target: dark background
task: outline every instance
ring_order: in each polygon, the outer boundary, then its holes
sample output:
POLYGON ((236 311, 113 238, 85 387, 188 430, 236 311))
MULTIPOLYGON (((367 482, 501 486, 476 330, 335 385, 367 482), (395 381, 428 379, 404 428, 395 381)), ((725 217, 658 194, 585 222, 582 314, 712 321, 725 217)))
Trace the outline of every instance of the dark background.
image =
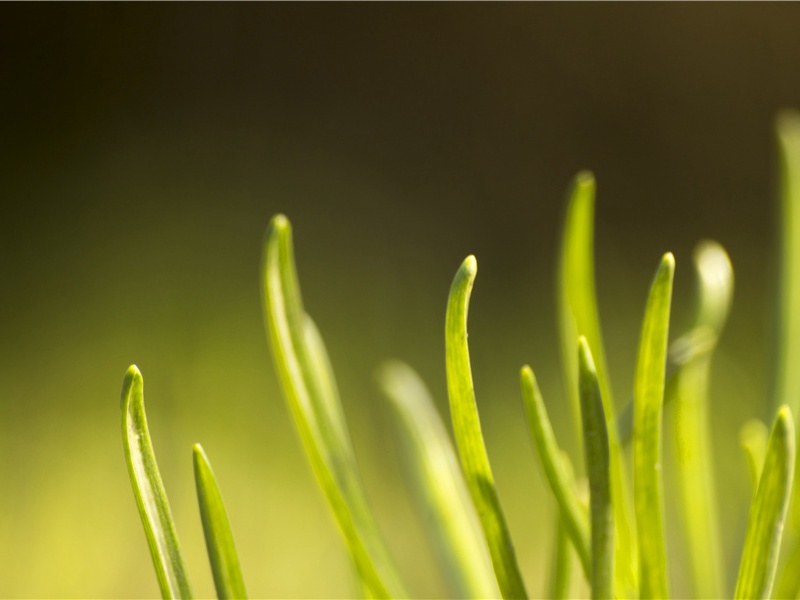
MULTIPOLYGON (((530 590, 540 590, 548 567, 553 507, 526 437, 516 377, 520 364, 532 363, 566 446, 572 431, 563 408, 555 324, 553 268, 565 191, 579 169, 593 169, 598 181, 596 236, 598 295, 617 398, 630 394, 637 336, 647 288, 661 253, 671 249, 678 259, 674 333, 684 327, 692 293, 691 250, 699 239, 714 238, 728 248, 738 280, 733 315, 716 363, 713 403, 724 540, 730 573, 735 572, 750 492, 736 434, 749 416, 767 417, 778 171, 772 122, 779 108, 800 106, 800 6, 762 4, 255 5, 2 5, 0 20, 0 596, 151 596, 158 593, 125 470, 119 433, 118 394, 125 368, 135 361, 143 371, 152 434, 197 593, 212 594, 191 478, 190 443, 202 441, 216 469, 231 515, 252 596, 352 596, 352 575, 341 543, 294 434, 274 377, 260 312, 259 271, 262 236, 271 215, 283 211, 294 224, 297 259, 306 302, 327 340, 373 505, 412 592, 429 596, 443 593, 399 474, 389 416, 372 380, 373 368, 386 356, 407 359, 427 380, 446 416, 442 323, 448 285, 462 257, 475 252, 481 265, 470 315, 473 366, 490 455, 530 590)), ((680 538, 671 539, 673 583, 682 590, 680 538)))

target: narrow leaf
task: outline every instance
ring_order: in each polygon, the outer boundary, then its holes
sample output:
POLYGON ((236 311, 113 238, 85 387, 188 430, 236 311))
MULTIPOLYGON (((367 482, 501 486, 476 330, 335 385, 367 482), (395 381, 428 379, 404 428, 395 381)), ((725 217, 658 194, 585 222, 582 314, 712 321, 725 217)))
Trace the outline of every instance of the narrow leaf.
POLYGON ((378 369, 378 381, 398 418, 399 428, 409 473, 414 479, 415 496, 426 517, 426 533, 431 537, 455 594, 460 598, 477 598, 500 597, 485 540, 452 444, 428 391, 423 382, 410 366, 398 361, 387 361, 378 369))
POLYGON ((735 599, 753 599, 770 597, 778 561, 784 523, 793 481, 795 462, 795 433, 791 409, 784 405, 778 412, 770 437, 758 489, 752 503, 736 587, 735 599))
POLYGON ((596 371, 586 338, 580 336, 579 341, 578 377, 582 416, 585 460, 590 489, 591 543, 591 593, 593 599, 613 599, 614 575, 614 520, 611 493, 609 447, 606 420, 596 371))
POLYGON ((570 587, 572 572, 573 552, 571 539, 567 531, 563 518, 559 518, 557 522, 555 541, 553 552, 553 566, 548 586, 548 591, 546 597, 555 600, 564 600, 570 597, 570 587))
POLYGON ((467 339, 467 319, 469 300, 477 269, 477 263, 473 255, 464 260, 453 281, 448 301, 445 333, 447 378, 451 415, 459 456, 469 490, 482 525, 500 590, 504 598, 523 598, 527 596, 510 535, 497 493, 483 438, 473 386, 467 339))
POLYGON ((572 477, 564 461, 556 440, 537 381, 530 367, 526 366, 520 371, 521 386, 529 427, 538 458, 560 510, 563 525, 574 545, 587 579, 591 577, 590 538, 590 527, 586 513, 581 505, 573 486, 572 477))
POLYGON ((740 444, 745 452, 749 472, 753 486, 753 496, 757 492, 761 471, 765 459, 769 434, 769 430, 765 424, 759 419, 751 419, 743 425, 740 431, 740 444))
POLYGON ((263 301, 265 322, 272 345, 274 362, 294 421, 316 476, 330 505, 364 585, 377 597, 407 597, 406 593, 391 561, 367 502, 327 356, 320 336, 304 310, 293 255, 291 227, 285 216, 279 215, 273 218, 267 232, 263 260, 263 301))
POLYGON ((663 258, 657 271, 648 296, 639 347, 634 387, 634 498, 637 521, 641 594, 642 598, 668 598, 666 554, 663 517, 662 448, 662 408, 664 396, 665 371, 672 287, 675 264, 672 254, 667 253, 663 258))
POLYGON ((163 598, 191 598, 191 591, 167 497, 155 458, 146 418, 143 396, 143 379, 137 367, 133 364, 126 372, 123 383, 121 401, 123 447, 136 502, 144 528, 161 593, 163 598))
POLYGON ((213 471, 206 455, 199 443, 193 447, 193 463, 198 500, 206 545, 218 599, 245 599, 247 596, 230 524, 220 491, 213 471))

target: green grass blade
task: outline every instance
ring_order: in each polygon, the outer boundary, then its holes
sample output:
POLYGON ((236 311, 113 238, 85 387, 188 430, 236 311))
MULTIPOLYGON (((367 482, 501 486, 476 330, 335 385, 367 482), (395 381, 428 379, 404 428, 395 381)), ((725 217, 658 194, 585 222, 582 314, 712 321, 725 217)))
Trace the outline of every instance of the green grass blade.
POLYGON ((471 495, 482 525, 500 590, 504 598, 523 598, 527 596, 510 535, 497 493, 483 438, 473 386, 467 339, 467 319, 469 299, 477 270, 477 263, 473 255, 464 260, 453 281, 447 305, 445 334, 447 378, 452 422, 460 460, 471 495))
POLYGON ((399 361, 388 361, 378 369, 378 383, 388 398, 401 426, 399 430, 409 467, 408 471, 414 479, 416 495, 426 517, 426 531, 432 538, 453 590, 458 598, 481 598, 500 597, 485 540, 451 441, 425 385, 411 367, 399 361))
POLYGON ((638 534, 641 598, 668 598, 666 555, 663 518, 662 445, 662 411, 664 396, 665 371, 672 289, 675 265, 673 255, 669 253, 663 257, 655 276, 648 296, 640 341, 634 387, 634 496, 638 534))
POLYGON ((206 455, 199 443, 193 447, 193 463, 198 500, 206 545, 218 599, 245 599, 247 596, 230 524, 220 491, 213 471, 206 455))
POLYGON ((146 418, 143 396, 143 379, 137 367, 133 364, 126 372, 123 383, 121 401, 123 447, 136 502, 145 531, 161 593, 163 598, 191 598, 191 591, 167 497, 155 458, 146 418))
POLYGON ((670 347, 671 354, 682 353, 675 379, 667 393, 675 405, 675 436, 677 455, 676 462, 687 553, 695 594, 702 598, 723 598, 722 560, 719 540, 716 495, 712 457, 708 393, 712 355, 727 318, 731 304, 733 287, 733 272, 727 255, 721 246, 713 242, 703 242, 695 249, 694 260, 698 284, 696 313, 692 329, 670 347))
POLYGON ((795 466, 795 433, 791 409, 784 405, 778 412, 770 437, 758 489, 752 503, 736 587, 735 599, 770 598, 778 560, 784 522, 790 498, 795 466))
POLYGON ((573 486, 573 478, 568 469, 557 443, 536 378, 530 367, 524 366, 520 373, 522 393, 529 427, 538 458, 559 508, 563 525, 575 547, 586 577, 591 578, 590 540, 590 524, 585 511, 581 505, 573 486))
POLYGON ((800 543, 796 539, 792 550, 784 566, 775 591, 774 598, 787 599, 796 599, 800 593, 800 543))
POLYGON ((557 523, 555 542, 553 552, 554 561, 551 575, 548 585, 548 589, 546 597, 555 600, 564 600, 570 597, 570 586, 571 582, 573 557, 572 542, 564 522, 564 519, 560 517, 557 523))
POLYGON ((593 599, 613 599, 614 577, 614 520, 611 493, 609 448, 606 420, 596 370, 588 344, 582 335, 579 339, 579 387, 583 428, 585 460, 590 489, 591 557, 591 594, 593 599))
POLYGON ((766 454, 769 432, 767 427, 760 419, 751 419, 743 425, 740 431, 740 443, 745 453, 748 465, 748 471, 750 475, 753 486, 753 495, 757 491, 762 468, 766 454))
POLYGON ((595 180, 590 172, 581 172, 574 179, 567 207, 558 270, 558 306, 560 330, 560 343, 565 387, 572 407, 580 446, 582 442, 580 407, 576 375, 578 366, 575 342, 580 335, 585 337, 594 358, 606 418, 610 448, 611 479, 617 549, 615 570, 618 581, 618 591, 626 596, 634 595, 638 585, 636 538, 633 525, 633 509, 630 502, 629 488, 616 423, 615 408, 607 370, 595 289, 594 262, 594 224, 595 180))
POLYGON ((368 589, 375 597, 407 597, 369 509, 328 360, 319 334, 304 310, 293 255, 291 227, 285 216, 279 215, 272 219, 266 235, 263 262, 263 301, 265 322, 273 350, 274 361, 290 411, 314 471, 336 519, 360 576, 368 589))

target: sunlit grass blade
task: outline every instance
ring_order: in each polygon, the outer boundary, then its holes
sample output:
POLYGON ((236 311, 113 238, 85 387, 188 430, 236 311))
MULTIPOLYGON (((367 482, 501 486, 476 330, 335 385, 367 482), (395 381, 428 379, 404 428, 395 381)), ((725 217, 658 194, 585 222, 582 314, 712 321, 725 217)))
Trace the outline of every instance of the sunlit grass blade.
POLYGON ((616 573, 619 591, 623 596, 634 595, 638 585, 636 540, 627 478, 616 425, 616 414, 606 363, 596 296, 594 269, 594 223, 595 181, 592 173, 584 171, 578 174, 574 179, 567 206, 558 269, 558 303, 560 338, 564 382, 574 415, 579 444, 582 444, 580 408, 576 375, 578 366, 575 342, 579 336, 584 336, 594 358, 607 424, 610 452, 611 481, 616 535, 616 573))
POLYGON ((447 305, 445 334, 447 379, 452 422, 459 456, 470 493, 479 516, 488 546, 499 588, 504 598, 523 598, 527 596, 510 535, 497 493, 483 438, 474 391, 467 340, 467 320, 469 300, 477 269, 477 261, 473 255, 464 260, 453 281, 447 305))
POLYGON ((563 524, 575 547, 586 577, 591 578, 590 540, 590 527, 586 512, 581 505, 573 485, 573 477, 570 473, 556 440, 536 378, 530 367, 526 366, 521 369, 520 375, 522 392, 529 427, 539 461, 558 505, 563 524))
POLYGON ((770 597, 778 560, 784 522, 792 487, 795 463, 795 432, 791 409, 786 405, 779 409, 770 437, 757 491, 752 503, 735 592, 735 599, 753 599, 770 597))
POLYGON ((762 468, 764 463, 769 435, 769 430, 765 424, 759 419, 751 419, 742 426, 739 437, 741 446, 745 452, 749 472, 753 486, 753 495, 757 491, 762 468))
POLYGON ((247 596, 230 524, 220 491, 213 471, 206 455, 199 443, 193 447, 193 462, 198 501, 209 560, 217 593, 219 599, 245 599, 247 596))
POLYGON ((146 535, 161 592, 163 598, 191 598, 192 594, 169 504, 156 461, 148 428, 144 406, 142 376, 137 367, 133 364, 126 372, 123 383, 121 401, 123 447, 136 502, 146 535))
POLYGON ((662 259, 648 295, 639 347, 634 386, 634 496, 637 522, 640 577, 640 596, 642 598, 668 598, 667 570, 663 517, 664 507, 662 472, 662 410, 664 395, 665 370, 672 289, 675 265, 673 255, 668 252, 662 259))
POLYGON ((733 271, 727 255, 722 247, 714 242, 706 241, 698 245, 693 256, 697 278, 696 312, 691 330, 671 346, 671 353, 683 352, 675 380, 668 390, 668 396, 674 396, 675 420, 676 459, 687 555, 695 594, 702 598, 723 598, 722 563, 718 530, 715 482, 712 456, 708 393, 712 355, 727 318, 732 300, 733 284, 733 271))
POLYGON ((407 597, 369 509, 328 360, 320 336, 304 310, 293 255, 291 227, 285 216, 279 215, 272 219, 266 235, 263 262, 263 301, 265 322, 272 347, 275 365, 296 426, 316 476, 330 505, 364 585, 377 597, 407 597))
POLYGON ((452 588, 458 598, 479 598, 500 597, 484 537, 452 444, 425 385, 411 367, 399 361, 387 361, 378 369, 378 381, 398 418, 399 430, 409 473, 414 480, 415 495, 426 517, 426 532, 431 536, 452 588))
POLYGON ((590 495, 591 555, 591 593, 593 599, 613 599, 614 575, 614 520, 611 493, 609 447, 606 422, 597 375, 587 341, 582 335, 579 339, 579 359, 578 364, 579 394, 581 403, 586 471, 589 479, 590 495))
POLYGON ((553 563, 547 591, 546 597, 555 600, 563 600, 570 597, 570 593, 573 557, 572 542, 566 528, 563 517, 559 517, 556 528, 555 541, 553 551, 553 563))

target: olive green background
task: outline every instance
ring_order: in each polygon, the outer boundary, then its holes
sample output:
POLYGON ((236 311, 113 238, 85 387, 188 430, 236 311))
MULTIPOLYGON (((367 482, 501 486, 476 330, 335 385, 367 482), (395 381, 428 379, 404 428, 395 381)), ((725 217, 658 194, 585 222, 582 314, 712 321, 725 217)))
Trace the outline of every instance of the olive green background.
MULTIPOLYGON (((478 400, 495 474, 530 593, 539 596, 547 573, 555 510, 526 434, 516 372, 524 362, 534 366, 563 445, 574 447, 561 387, 554 306, 554 264, 565 191, 576 171, 591 168, 598 178, 596 238, 598 292, 614 388, 620 402, 631 393, 638 330, 649 282, 662 253, 671 249, 678 259, 673 333, 684 328, 692 296, 691 249, 703 237, 721 241, 733 260, 737 286, 732 317, 714 366, 713 403, 723 541, 732 586, 751 492, 736 432, 751 415, 768 419, 777 217, 777 162, 772 127, 778 109, 800 105, 800 7, 794 5, 376 4, 10 5, 0 6, 0 595, 10 597, 152 597, 158 593, 125 468, 120 437, 119 392, 124 371, 134 361, 143 371, 151 433, 197 595, 213 595, 192 479, 190 444, 201 441, 215 467, 231 516, 248 588, 253 597, 353 597, 357 587, 340 539, 303 455, 278 389, 260 312, 259 267, 263 234, 271 215, 283 211, 294 224, 297 261, 306 303, 327 341, 372 504, 411 592, 427 597, 446 594, 402 477, 390 415, 372 377, 381 358, 404 358, 424 376, 447 418, 444 373, 443 312, 451 278, 463 257, 474 252, 480 265, 470 316, 470 339, 478 400)), ((679 524, 672 508, 667 513, 673 587, 685 594, 679 524)), ((667 461, 667 493, 675 492, 667 461)))

